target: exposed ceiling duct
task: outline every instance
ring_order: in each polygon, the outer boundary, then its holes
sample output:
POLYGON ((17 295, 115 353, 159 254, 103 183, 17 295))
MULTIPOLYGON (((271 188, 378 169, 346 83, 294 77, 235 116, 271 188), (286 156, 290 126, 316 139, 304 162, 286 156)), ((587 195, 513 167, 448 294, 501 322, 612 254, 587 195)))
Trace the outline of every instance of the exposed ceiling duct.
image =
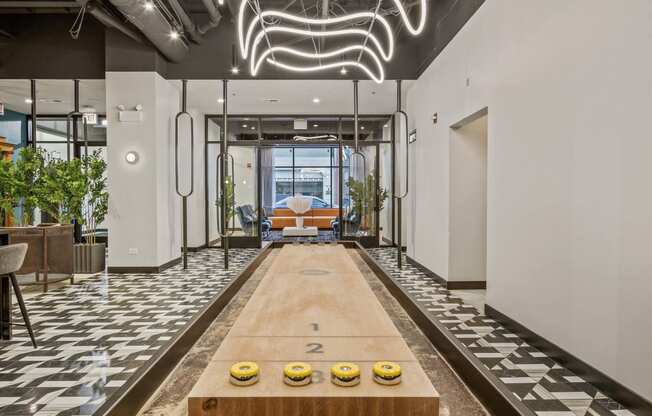
POLYGON ((142 2, 130 0, 109 0, 111 4, 117 8, 124 16, 146 36, 165 58, 173 62, 178 62, 185 58, 189 52, 189 47, 185 42, 181 36, 174 36, 174 29, 166 18, 163 13, 157 10, 149 10, 143 6, 142 2))

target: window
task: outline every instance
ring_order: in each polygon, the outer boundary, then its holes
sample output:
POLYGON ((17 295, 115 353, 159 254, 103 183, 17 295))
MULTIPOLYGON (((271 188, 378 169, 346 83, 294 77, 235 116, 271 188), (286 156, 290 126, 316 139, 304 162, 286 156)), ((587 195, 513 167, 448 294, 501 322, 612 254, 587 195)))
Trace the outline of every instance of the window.
POLYGON ((275 208, 282 208, 287 207, 287 199, 295 194, 299 194, 313 197, 312 208, 329 208, 338 206, 337 181, 338 169, 337 162, 338 158, 337 147, 282 147, 273 149, 273 182, 271 191, 274 193, 273 198, 275 208))

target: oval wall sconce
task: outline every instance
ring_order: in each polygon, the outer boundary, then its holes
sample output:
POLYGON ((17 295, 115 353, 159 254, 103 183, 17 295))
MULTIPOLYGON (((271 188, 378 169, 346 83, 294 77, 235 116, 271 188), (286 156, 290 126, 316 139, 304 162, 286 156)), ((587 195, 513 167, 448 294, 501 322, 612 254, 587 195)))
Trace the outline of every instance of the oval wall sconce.
POLYGON ((139 156, 137 152, 133 151, 130 151, 125 154, 125 158, 126 162, 130 164, 134 164, 138 162, 139 158, 139 156))

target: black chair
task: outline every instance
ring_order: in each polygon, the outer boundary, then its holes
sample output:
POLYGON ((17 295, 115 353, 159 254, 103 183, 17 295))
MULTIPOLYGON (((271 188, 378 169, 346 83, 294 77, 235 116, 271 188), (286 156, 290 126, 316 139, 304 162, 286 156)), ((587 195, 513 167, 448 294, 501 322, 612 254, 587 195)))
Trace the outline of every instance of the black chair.
MULTIPOLYGON (((257 228, 258 222, 258 218, 252 206, 247 204, 248 205, 243 205, 236 208, 236 212, 238 216, 243 229, 246 235, 250 236, 254 234, 254 230, 257 228)), ((261 225, 263 236, 266 236, 271 230, 271 221, 264 215, 262 219, 261 225)))
MULTIPOLYGON (((24 243, 19 243, 0 247, 0 279, 9 279, 13 288, 21 313, 34 348, 38 348, 35 338, 22 295, 22 293, 15 274, 22 267, 28 248, 28 244, 24 243)), ((2 323, 5 324, 16 325, 9 320, 2 323)))

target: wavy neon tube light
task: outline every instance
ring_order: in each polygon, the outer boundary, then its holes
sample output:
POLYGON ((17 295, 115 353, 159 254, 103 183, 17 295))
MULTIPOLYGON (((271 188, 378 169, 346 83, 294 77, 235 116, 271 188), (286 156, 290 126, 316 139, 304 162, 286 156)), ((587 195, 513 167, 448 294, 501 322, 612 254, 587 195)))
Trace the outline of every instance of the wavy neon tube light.
MULTIPOLYGON (((358 20, 362 18, 374 18, 374 13, 370 12, 361 12, 333 18, 320 19, 306 18, 277 11, 264 11, 256 18, 252 19, 245 37, 242 30, 243 26, 239 23, 239 42, 241 54, 243 58, 247 58, 249 46, 253 32, 260 21, 260 18, 271 17, 276 17, 285 19, 300 23, 316 25, 326 25, 340 23, 351 20, 358 20)), ((388 43, 388 60, 393 55, 394 45, 394 37, 389 22, 382 16, 376 14, 376 21, 380 22, 385 30, 388 43)), ((333 36, 351 34, 357 34, 360 29, 346 29, 339 31, 333 31, 329 33, 337 32, 333 36)), ((319 32, 307 31, 316 36, 319 32)), ((246 4, 247 0, 243 0, 242 4, 246 4)), ((364 31, 365 36, 368 31, 364 31)), ((239 18, 239 22, 243 21, 239 18)), ((240 9, 244 12, 243 8, 240 9)))
MULTIPOLYGON (((385 17, 372 12, 359 12, 337 17, 323 18, 315 18, 303 17, 275 10, 261 11, 259 5, 256 10, 252 7, 255 16, 249 24, 245 33, 244 29, 245 21, 245 12, 250 0, 241 0, 239 9, 237 26, 239 47, 241 55, 245 60, 250 54, 250 69, 252 76, 256 76, 263 62, 269 63, 286 70, 298 72, 311 72, 349 66, 359 68, 376 82, 382 82, 385 77, 383 66, 381 61, 376 53, 366 45, 366 40, 370 40, 380 56, 385 61, 389 61, 393 57, 395 41, 391 26, 385 17), (272 46, 267 35, 276 32, 294 34, 309 37, 362 36, 366 39, 363 45, 351 45, 329 52, 323 53, 319 52, 309 53, 293 48, 272 46), (323 30, 319 31, 302 29, 284 25, 276 25, 266 26, 264 20, 269 17, 299 24, 325 26, 350 21, 365 19, 380 22, 385 33, 387 42, 387 49, 371 31, 373 24, 366 30, 352 28, 333 30, 323 30), (379 70, 377 74, 364 64, 357 61, 349 60, 322 64, 321 60, 340 56, 355 49, 370 56, 379 70), (302 66, 287 64, 276 59, 273 52, 281 52, 308 59, 319 59, 320 65, 302 66), (262 52, 260 57, 257 56, 257 49, 263 37, 267 37, 268 44, 266 49, 262 52), (256 26, 260 26, 257 33, 256 26)), ((400 0, 393 0, 396 7, 407 30, 413 35, 419 35, 425 28, 427 9, 427 0, 420 0, 420 13, 418 23, 414 26, 400 0)))
POLYGON ((426 18, 426 14, 427 0, 420 0, 420 15, 418 27, 414 28, 410 22, 404 7, 399 0, 394 0, 394 4, 395 4, 400 14, 404 24, 410 33, 415 36, 420 34, 423 30, 425 26, 426 18))
MULTIPOLYGON (((360 45, 353 45, 342 48, 332 51, 323 53, 310 53, 287 47, 274 47, 266 49, 256 61, 253 55, 252 56, 250 67, 252 76, 256 75, 263 61, 268 56, 275 52, 282 52, 310 59, 322 59, 335 57, 354 50, 361 50, 369 55, 374 61, 378 70, 378 74, 375 74, 365 65, 356 61, 356 65, 351 65, 352 61, 345 61, 333 63, 334 66, 354 66, 363 69, 375 82, 380 83, 384 82, 385 76, 383 66, 381 61, 373 50, 368 47, 360 45)), ((278 62, 274 59, 266 61, 271 63, 278 62)))
POLYGON ((354 67, 360 68, 363 71, 373 80, 378 83, 382 83, 382 80, 375 78, 374 74, 363 64, 356 61, 345 61, 319 65, 315 66, 296 66, 283 63, 275 59, 269 59, 268 57, 267 62, 271 64, 290 71, 299 72, 315 72, 327 69, 335 68, 339 68, 343 66, 354 67))
MULTIPOLYGON (((256 62, 257 50, 259 45, 266 33, 280 32, 304 35, 312 33, 312 31, 276 26, 270 28, 266 28, 258 33, 254 40, 251 51, 250 57, 252 62, 256 62)), ((370 38, 385 61, 389 61, 390 56, 389 51, 385 52, 378 39, 370 35, 370 38)), ((325 31, 326 32, 314 32, 316 36, 322 36, 327 37, 336 35, 332 34, 339 31, 333 31, 329 32, 325 31)), ((366 36, 367 31, 356 29, 350 29, 359 31, 355 33, 361 36, 366 36)), ((346 48, 348 48, 357 45, 351 45, 346 48)), ((295 51, 297 50, 293 48, 289 48, 295 51)), ((335 56, 337 55, 329 55, 329 57, 335 56)))

